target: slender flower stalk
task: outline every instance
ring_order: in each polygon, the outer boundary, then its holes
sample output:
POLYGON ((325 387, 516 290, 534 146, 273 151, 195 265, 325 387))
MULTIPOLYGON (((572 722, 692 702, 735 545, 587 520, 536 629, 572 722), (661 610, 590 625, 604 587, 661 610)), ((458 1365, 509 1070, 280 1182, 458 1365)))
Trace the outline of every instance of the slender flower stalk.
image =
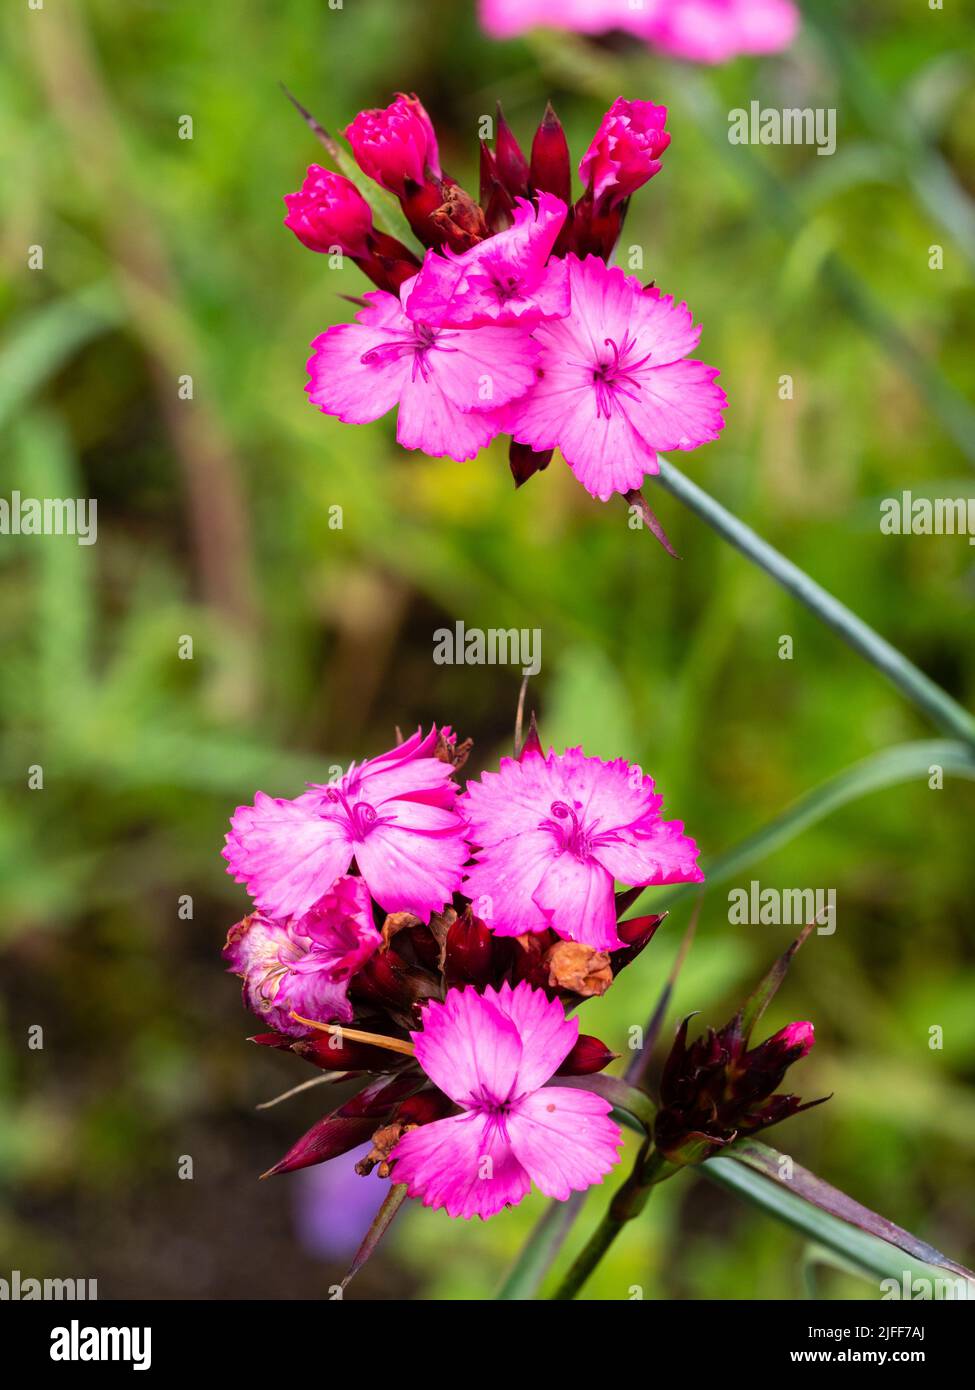
POLYGON ((560 1302, 574 1299, 627 1223, 639 1215, 645 1207, 653 1187, 659 1182, 679 1171, 652 1147, 651 1140, 647 1138, 638 1153, 631 1173, 615 1195, 600 1223, 582 1251, 573 1263, 553 1297, 560 1302))

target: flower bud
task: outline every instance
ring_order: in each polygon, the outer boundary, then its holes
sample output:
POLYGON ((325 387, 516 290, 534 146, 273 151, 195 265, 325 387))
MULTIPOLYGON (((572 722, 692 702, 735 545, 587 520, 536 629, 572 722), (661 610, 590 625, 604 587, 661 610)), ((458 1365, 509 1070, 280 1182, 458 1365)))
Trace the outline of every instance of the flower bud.
POLYGON ((443 969, 447 986, 459 986, 470 984, 481 989, 494 978, 493 951, 493 935, 485 924, 473 915, 469 904, 464 913, 456 918, 448 929, 445 940, 443 969))
POLYGON ((530 169, 530 182, 535 192, 548 192, 558 197, 568 206, 571 201, 571 173, 569 148, 561 123, 549 102, 532 142, 530 169))
POLYGON ((509 447, 509 465, 516 487, 519 487, 534 474, 547 468, 555 450, 535 451, 525 444, 511 440, 509 447))
POLYGON ((629 101, 619 97, 610 107, 579 166, 580 177, 598 207, 615 208, 658 172, 661 167, 660 157, 671 141, 665 127, 667 108, 644 101, 629 101))
POLYGON ((266 1177, 315 1165, 347 1152, 368 1140, 374 1131, 377 1123, 392 1115, 396 1106, 423 1083, 413 1072, 390 1080, 385 1076, 371 1083, 350 1100, 317 1122, 292 1147, 283 1158, 261 1177, 266 1177))
POLYGON ((511 129, 503 115, 500 103, 498 103, 497 114, 497 132, 495 144, 495 159, 498 179, 506 191, 513 197, 527 197, 529 190, 529 168, 528 163, 511 129))
POLYGON ((608 1064, 620 1055, 607 1048, 605 1044, 595 1037, 590 1035, 580 1034, 573 1047, 560 1066, 556 1074, 563 1076, 577 1076, 594 1074, 603 1070, 608 1064))
POLYGON ((402 198, 409 182, 419 187, 441 178, 437 141, 431 120, 417 97, 398 94, 394 102, 385 108, 361 111, 344 131, 359 167, 382 186, 402 198))
POLYGON ((300 190, 284 197, 288 210, 285 223, 305 246, 314 251, 329 254, 338 251, 352 259, 366 255, 368 239, 374 228, 371 209, 351 180, 317 165, 311 165, 308 170, 300 190))

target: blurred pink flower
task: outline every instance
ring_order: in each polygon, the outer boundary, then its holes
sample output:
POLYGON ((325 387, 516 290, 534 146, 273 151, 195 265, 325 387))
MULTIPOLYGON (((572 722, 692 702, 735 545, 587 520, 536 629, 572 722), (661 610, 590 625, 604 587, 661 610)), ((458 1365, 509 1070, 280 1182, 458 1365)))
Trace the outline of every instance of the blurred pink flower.
POLYGON ((757 54, 781 51, 791 43, 798 28, 799 14, 793 0, 478 0, 482 25, 493 38, 506 39, 538 26, 595 34, 618 30, 630 32, 658 49, 694 61, 710 64, 724 62, 740 54, 757 54))
POLYGON ((514 225, 460 254, 428 254, 411 292, 406 307, 409 318, 436 326, 472 328, 487 325, 533 325, 544 318, 561 317, 569 312, 569 287, 564 260, 548 260, 567 215, 566 203, 546 192, 539 193, 537 210, 526 198, 515 199, 514 225))
MULTIPOLYGON (((502 430, 496 409, 528 391, 534 382, 538 350, 525 327, 490 326, 477 329, 446 329, 409 318, 406 311, 416 279, 404 283, 399 298, 380 291, 365 294, 370 306, 356 315, 356 323, 334 326, 314 340, 306 390, 314 405, 347 423, 370 423, 398 406, 397 439, 401 446, 460 461, 471 459, 502 430)), ((437 253, 428 251, 426 265, 437 253)))
POLYGON ((564 939, 581 942, 601 951, 623 946, 617 931, 613 880, 632 886, 702 881, 695 842, 683 833, 683 823, 660 820, 662 797, 654 794, 654 781, 621 759, 607 763, 576 748, 561 754, 526 751, 520 760, 502 757, 499 773, 485 772, 479 781, 470 781, 459 807, 467 818, 471 843, 478 847, 463 886, 476 914, 500 937, 552 929, 564 939))
POLYGON ((407 1131, 392 1150, 393 1181, 407 1183, 408 1194, 432 1208, 445 1207, 450 1217, 490 1217, 504 1207, 518 1205, 534 1184, 545 1195, 563 1200, 601 1180, 617 1161, 622 1138, 618 1126, 609 1118, 610 1104, 587 1090, 545 1085, 574 1046, 579 1022, 565 1018, 563 1005, 523 981, 513 990, 508 983, 480 994, 472 988, 448 991, 444 1004, 430 1002, 424 1010, 422 1031, 412 1033, 418 1063, 431 1080, 462 1109, 462 1113, 407 1131))
POLYGON ((540 349, 540 376, 532 393, 506 411, 505 424, 516 440, 538 451, 558 447, 577 478, 593 496, 605 501, 615 492, 625 493, 641 486, 645 475, 660 472, 655 451, 692 448, 717 438, 724 423, 725 393, 714 383, 719 370, 684 356, 698 344, 700 333, 686 305, 642 287, 636 279, 590 255, 583 261, 568 255, 572 308, 567 318, 539 323, 533 335, 540 349))
POLYGON ((457 790, 451 764, 436 758, 437 728, 424 738, 421 731, 381 756, 354 766, 332 785, 314 785, 293 801, 257 793, 253 805, 237 807, 223 853, 235 881, 246 884, 258 907, 275 918, 307 914, 348 869, 353 858, 370 893, 386 912, 411 911, 425 921, 449 901, 459 884, 467 853, 463 823, 453 808, 457 790))
POLYGON ((231 928, 223 954, 232 972, 244 978, 243 993, 246 1005, 276 1031, 290 1036, 306 1036, 308 1029, 290 1017, 292 1011, 321 1022, 352 1022, 353 1008, 347 997, 348 981, 379 946, 382 938, 373 923, 369 895, 361 878, 341 877, 306 916, 284 922, 256 912, 231 928))

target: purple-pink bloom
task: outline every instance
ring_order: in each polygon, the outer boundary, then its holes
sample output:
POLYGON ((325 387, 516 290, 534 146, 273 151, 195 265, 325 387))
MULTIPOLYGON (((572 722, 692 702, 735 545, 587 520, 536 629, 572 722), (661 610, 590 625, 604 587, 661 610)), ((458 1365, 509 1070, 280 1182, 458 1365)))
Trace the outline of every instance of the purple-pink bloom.
POLYGON ((362 257, 368 253, 367 241, 373 229, 372 211, 351 180, 317 165, 311 165, 300 190, 284 197, 288 210, 285 223, 305 246, 316 252, 329 253, 337 249, 349 257, 362 257))
POLYGON ((514 225, 462 253, 428 254, 410 294, 407 309, 409 318, 437 326, 472 328, 487 325, 532 325, 545 318, 561 317, 569 312, 570 304, 567 269, 564 260, 548 260, 567 215, 566 203, 552 194, 539 193, 537 208, 525 198, 515 198, 514 225))
POLYGON ((498 409, 527 392, 534 382, 538 352, 527 328, 492 326, 475 330, 441 328, 410 318, 406 311, 416 278, 403 284, 399 298, 379 290, 364 295, 370 306, 357 314, 355 323, 334 326, 313 341, 306 390, 315 405, 345 422, 359 424, 374 421, 398 405, 397 440, 405 448, 421 450, 434 457, 450 456, 459 461, 471 459, 504 428, 498 409))
POLYGON ((564 939, 581 942, 599 950, 614 950, 624 944, 617 932, 613 880, 633 887, 703 881, 694 840, 684 834, 683 823, 660 820, 661 796, 654 794, 654 780, 622 759, 608 763, 574 748, 560 755, 527 750, 520 760, 501 758, 499 773, 485 772, 479 781, 471 781, 459 806, 467 818, 470 841, 478 847, 463 886, 476 914, 500 937, 552 929, 564 939))
POLYGON ((438 733, 435 727, 425 738, 419 729, 410 739, 378 757, 355 765, 332 785, 315 785, 292 801, 257 792, 253 805, 237 807, 223 853, 235 881, 245 883, 260 910, 275 918, 306 915, 349 868, 353 858, 371 895, 386 912, 410 911, 425 922, 450 901, 459 884, 467 852, 463 822, 454 809, 457 788, 452 779, 452 766, 434 756, 438 733))
POLYGON ((481 25, 495 38, 509 38, 537 25, 593 34, 617 30, 630 32, 660 50, 694 61, 712 64, 726 61, 740 54, 778 52, 792 42, 798 27, 798 11, 792 0, 640 0, 639 4, 629 0, 480 0, 481 25))
POLYGON ((716 438, 723 427, 724 392, 716 384, 718 369, 685 357, 699 342, 700 334, 685 303, 641 287, 639 281, 591 255, 584 260, 568 255, 572 308, 567 318, 539 322, 533 335, 540 349, 538 382, 532 392, 504 413, 513 438, 537 451, 558 447, 578 480, 592 495, 606 501, 615 492, 625 493, 641 486, 645 475, 659 472, 657 450, 690 449, 716 438))
POLYGON ((412 1033, 418 1063, 436 1085, 459 1106, 463 1112, 404 1133, 392 1152, 393 1182, 406 1183, 409 1195, 434 1208, 444 1207, 451 1217, 490 1217, 506 1206, 516 1206, 534 1185, 544 1194, 561 1200, 600 1181, 617 1161, 622 1138, 619 1128, 609 1117, 610 1103, 587 1090, 547 1085, 578 1037, 578 1021, 566 1018, 562 1004, 522 981, 513 989, 506 982, 499 991, 448 990, 444 1003, 430 1002, 424 1010, 422 1031, 412 1033))
POLYGON ((283 922, 256 911, 231 928, 223 954, 233 972, 243 978, 244 1003, 278 1032, 291 1036, 305 1036, 308 1028, 292 1019, 291 1011, 320 1022, 352 1022, 353 1008, 347 997, 348 981, 381 944, 381 935, 373 924, 368 890, 360 877, 340 877, 307 915, 283 922))
POLYGON ((649 102, 618 97, 603 118, 598 130, 579 166, 579 176, 597 201, 612 209, 629 196, 661 170, 660 156, 670 144, 670 135, 665 129, 667 108, 649 102))
POLYGON ((407 180, 422 186, 430 176, 439 181, 442 175, 435 131, 429 116, 416 96, 400 93, 387 108, 360 111, 343 133, 350 143, 357 163, 364 173, 398 196, 404 195, 407 180))

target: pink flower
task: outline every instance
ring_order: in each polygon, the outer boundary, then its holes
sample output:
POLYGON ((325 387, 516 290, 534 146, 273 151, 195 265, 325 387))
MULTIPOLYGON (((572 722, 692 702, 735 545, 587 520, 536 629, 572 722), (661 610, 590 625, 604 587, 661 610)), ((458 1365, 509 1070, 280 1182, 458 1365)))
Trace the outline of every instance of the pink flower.
POLYGON ((617 30, 628 31, 663 51, 704 63, 720 63, 743 53, 777 52, 790 44, 798 27, 798 12, 791 0, 638 0, 511 0, 480 0, 481 25, 495 38, 508 38, 539 25, 591 34, 617 30))
POLYGON ((359 113, 344 132, 352 147, 354 156, 360 168, 384 187, 399 196, 404 194, 407 180, 422 186, 430 176, 439 181, 442 176, 435 132, 430 118, 418 98, 400 93, 387 108, 366 110, 359 113))
POLYGON ((537 209, 526 198, 515 199, 514 226, 485 240, 460 255, 428 255, 410 295, 406 311, 411 319, 433 325, 460 328, 487 325, 532 325, 544 318, 563 317, 570 309, 566 262, 548 260, 568 212, 564 202, 550 194, 540 193, 537 209))
POLYGON ((473 458, 503 428, 496 409, 524 394, 534 382, 538 351, 526 329, 519 327, 487 327, 474 330, 440 328, 406 316, 414 279, 401 286, 400 298, 378 291, 365 294, 370 306, 358 313, 356 323, 332 327, 314 341, 306 390, 314 405, 348 423, 372 422, 398 405, 397 440, 403 447, 422 450, 433 457, 449 456, 459 461, 473 458))
POLYGON ((558 447, 578 480, 592 495, 606 502, 613 492, 625 493, 640 486, 645 475, 659 472, 656 450, 688 449, 716 438, 723 426, 724 392, 714 383, 719 371, 696 360, 683 360, 700 338, 686 304, 641 288, 639 282, 591 255, 583 261, 568 255, 572 309, 568 318, 539 322, 533 335, 540 349, 540 378, 532 392, 506 411, 506 424, 517 441, 539 451, 558 447))
POLYGON ((289 210, 284 222, 305 246, 314 251, 328 253, 337 249, 351 257, 361 257, 367 254, 367 241, 373 229, 372 214, 368 204, 350 180, 318 165, 311 165, 300 190, 283 198, 289 210))
POLYGON ((661 168, 660 156, 670 143, 670 136, 664 128, 668 109, 645 101, 629 101, 621 97, 615 100, 604 117, 594 139, 579 165, 579 175, 598 203, 605 199, 609 207, 615 207, 655 175, 661 168))
POLYGON ((646 6, 645 17, 641 24, 639 8, 635 12, 635 31, 656 47, 689 60, 710 64, 725 62, 741 54, 761 54, 781 51, 791 43, 798 29, 799 13, 792 0, 670 0, 666 3, 656 0, 646 6))
POLYGON ((223 853, 234 880, 245 884, 262 912, 281 919, 306 914, 348 869, 353 858, 370 893, 386 912, 409 911, 426 921, 450 900, 461 881, 461 870, 467 856, 463 822, 453 809, 457 791, 451 765, 434 756, 437 729, 424 738, 420 730, 398 747, 349 771, 333 785, 314 785, 293 801, 257 793, 253 806, 237 807, 223 853))
POLYGON ((259 912, 248 916, 230 930, 223 953, 233 972, 244 978, 244 1003, 278 1032, 291 1036, 305 1036, 308 1028, 291 1018, 292 1011, 317 1021, 351 1023, 354 1011, 347 997, 348 981, 381 944, 382 937, 373 924, 368 890, 360 877, 341 877, 306 916, 286 922, 275 920, 259 912))
POLYGON ((448 990, 444 1004, 432 1002, 425 1008, 422 1031, 413 1033, 417 1060, 432 1081, 460 1107, 463 1112, 407 1132, 392 1151, 393 1181, 407 1183, 408 1194, 432 1208, 444 1207, 450 1217, 490 1217, 506 1206, 517 1206, 534 1183, 543 1194, 562 1200, 600 1181, 618 1160, 621 1132, 609 1116, 610 1104, 587 1090, 546 1085, 577 1041, 578 1021, 566 1019, 562 1004, 522 981, 514 990, 505 982, 500 991, 448 990))
POLYGON ((634 886, 702 881, 695 842, 683 833, 683 823, 660 820, 661 797, 654 794, 654 781, 621 759, 607 763, 596 757, 586 757, 579 748, 545 756, 528 748, 520 761, 503 757, 498 774, 485 772, 479 782, 470 781, 460 806, 466 816, 472 843, 478 847, 463 890, 472 899, 473 911, 500 937, 552 929, 564 939, 579 941, 601 951, 623 946, 616 927, 614 880, 634 886))

